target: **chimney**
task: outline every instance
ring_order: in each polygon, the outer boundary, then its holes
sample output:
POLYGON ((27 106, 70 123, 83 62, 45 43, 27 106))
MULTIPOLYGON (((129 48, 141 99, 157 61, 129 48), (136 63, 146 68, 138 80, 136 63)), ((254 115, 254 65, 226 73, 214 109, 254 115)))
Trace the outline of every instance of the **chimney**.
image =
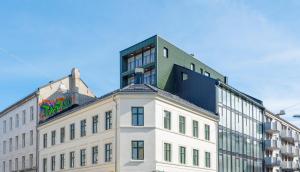
POLYGON ((142 68, 135 68, 135 79, 134 84, 143 84, 143 77, 144 69, 142 68))
POLYGON ((79 104, 79 90, 80 76, 80 72, 78 68, 72 68, 71 72, 70 83, 70 89, 73 99, 73 103, 75 104, 79 104))

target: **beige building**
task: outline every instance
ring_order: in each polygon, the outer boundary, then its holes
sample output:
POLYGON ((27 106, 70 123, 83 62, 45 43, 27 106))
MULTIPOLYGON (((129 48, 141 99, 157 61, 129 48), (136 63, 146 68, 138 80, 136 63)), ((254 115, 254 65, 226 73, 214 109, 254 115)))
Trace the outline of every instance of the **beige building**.
POLYGON ((38 127, 39 133, 39 172, 60 171, 119 172, 217 172, 217 146, 218 116, 200 108, 176 96, 148 85, 131 85, 101 97, 96 100, 70 110, 45 121, 38 127))
POLYGON ((79 105, 84 102, 89 101, 95 97, 88 87, 84 83, 80 78, 80 74, 78 69, 73 69, 71 75, 67 76, 55 81, 50 82, 44 86, 40 87, 35 91, 19 101, 0 112, 0 172, 19 171, 36 171, 38 165, 37 163, 38 156, 37 147, 37 129, 38 121, 44 120, 51 117, 53 114, 65 111, 79 105))
POLYGON ((299 144, 300 142, 299 137, 300 133, 300 129, 292 124, 281 118, 280 116, 276 115, 269 111, 266 111, 265 116, 265 122, 264 126, 265 134, 264 138, 265 138, 264 142, 265 148, 264 152, 265 156, 264 158, 265 162, 265 172, 280 172, 299 171, 300 169, 299 159, 300 155, 299 144))

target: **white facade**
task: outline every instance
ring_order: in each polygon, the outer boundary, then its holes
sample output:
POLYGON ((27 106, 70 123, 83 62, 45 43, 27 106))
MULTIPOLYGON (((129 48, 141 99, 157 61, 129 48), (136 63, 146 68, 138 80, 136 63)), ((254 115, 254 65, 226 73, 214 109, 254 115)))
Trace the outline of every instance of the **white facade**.
POLYGON ((173 100, 154 93, 126 93, 116 93, 98 100, 88 105, 80 107, 73 111, 67 112, 50 120, 39 126, 39 171, 68 171, 113 172, 117 171, 128 172, 150 172, 154 171, 175 172, 179 171, 206 172, 217 171, 217 134, 218 120, 213 114, 173 100), (97 133, 93 133, 93 116, 98 115, 98 128, 97 133), (75 136, 74 140, 70 140, 70 125, 75 123, 75 136), (92 159, 93 155, 92 150, 96 145, 98 149, 98 155, 94 154, 98 161, 94 165, 92 159), (75 152, 74 168, 70 168, 70 152, 75 152), (111 112, 112 118, 111 129, 106 129, 108 125, 107 112, 111 112), (65 127, 65 139, 63 143, 60 142, 60 129, 65 127), (56 145, 51 145, 51 136, 54 130, 56 134, 56 145), (111 160, 106 152, 110 152, 107 148, 106 144, 111 144, 111 160), (184 133, 179 133, 179 116, 181 116, 181 131, 184 127, 184 133), (166 122, 165 113, 170 113, 170 123, 166 122), (81 129, 85 128, 86 132, 85 136, 80 137, 81 129), (61 169, 61 154, 64 154, 64 165, 61 169), (44 139, 46 133, 47 135, 47 147, 44 147, 44 139), (135 120, 136 111, 144 113, 139 113, 139 120, 135 120), (82 128, 80 122, 86 119, 86 125, 82 128), (165 143, 172 147, 166 152, 166 147, 165 143), (81 150, 85 150, 85 156, 81 156, 81 150), (193 126, 193 121, 198 124, 197 127, 193 126), (55 167, 52 163, 55 156, 55 167), (196 136, 197 131, 198 137, 194 137, 193 134, 196 136), (181 149, 181 156, 178 154, 181 149), (166 127, 167 123, 170 127, 166 127))
POLYGON ((299 146, 300 140, 299 142, 300 129, 284 120, 278 116, 266 110, 265 121, 265 135, 264 139, 265 145, 265 171, 267 172, 296 171, 300 171, 300 165, 299 161, 300 153, 299 146))
POLYGON ((43 100, 51 98, 53 96, 65 91, 70 91, 78 93, 84 97, 94 97, 93 93, 89 89, 81 80, 78 69, 73 69, 71 75, 50 83, 44 86, 40 87, 33 93, 11 106, 0 112, 0 160, 0 172, 17 171, 21 170, 24 171, 36 171, 38 165, 36 161, 38 157, 37 150, 37 127, 39 119, 40 109, 40 105, 43 100))

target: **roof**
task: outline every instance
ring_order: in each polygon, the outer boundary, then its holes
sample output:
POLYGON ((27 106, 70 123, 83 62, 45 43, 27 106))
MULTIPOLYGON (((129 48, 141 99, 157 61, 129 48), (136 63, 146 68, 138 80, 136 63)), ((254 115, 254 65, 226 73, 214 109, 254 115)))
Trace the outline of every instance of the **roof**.
POLYGON ((59 114, 48 120, 47 120, 40 124, 41 125, 48 123, 56 119, 56 118, 66 116, 72 113, 101 101, 115 95, 132 94, 155 94, 164 98, 171 100, 184 106, 186 106, 190 109, 203 112, 204 114, 209 116, 210 117, 215 119, 219 119, 219 116, 200 107, 177 96, 150 85, 146 84, 132 84, 120 89, 115 90, 104 95, 79 106, 73 108, 68 111, 59 114))
POLYGON ((269 110, 267 108, 266 111, 267 112, 266 115, 267 113, 276 118, 279 120, 280 120, 291 126, 295 129, 299 131, 297 132, 300 132, 300 128, 295 125, 284 119, 278 115, 277 115, 269 110))

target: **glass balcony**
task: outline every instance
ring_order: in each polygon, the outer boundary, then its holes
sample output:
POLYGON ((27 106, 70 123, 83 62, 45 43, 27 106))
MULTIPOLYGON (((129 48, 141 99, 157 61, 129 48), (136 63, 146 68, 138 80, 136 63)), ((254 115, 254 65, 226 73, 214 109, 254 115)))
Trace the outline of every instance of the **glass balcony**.
POLYGON ((267 122, 264 124, 264 128, 267 133, 271 133, 280 132, 280 127, 281 129, 280 124, 281 123, 275 122, 267 122))
POLYGON ((296 156, 297 154, 296 148, 293 146, 289 145, 285 145, 281 147, 281 154, 288 156, 296 156))
POLYGON ((280 141, 278 140, 274 140, 270 139, 272 140, 266 140, 264 141, 265 147, 265 148, 269 150, 280 149, 281 145, 280 141))
POLYGON ((264 158, 265 164, 265 165, 269 167, 280 166, 281 164, 281 159, 278 157, 266 157, 264 158))
POLYGON ((280 134, 281 138, 289 142, 294 142, 293 132, 290 130, 284 129, 286 130, 282 130, 280 134))
POLYGON ((292 161, 282 161, 280 165, 283 170, 292 170, 299 169, 299 164, 292 161))

